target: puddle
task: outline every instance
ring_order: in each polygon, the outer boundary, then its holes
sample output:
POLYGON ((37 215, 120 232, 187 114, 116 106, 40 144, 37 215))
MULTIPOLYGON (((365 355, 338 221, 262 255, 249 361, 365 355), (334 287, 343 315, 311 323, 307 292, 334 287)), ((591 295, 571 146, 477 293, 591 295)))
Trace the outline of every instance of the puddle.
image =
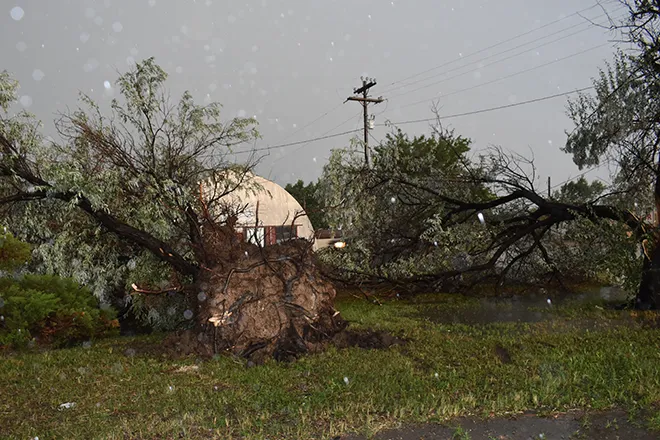
MULTIPOLYGON (((444 425, 430 424, 407 426, 397 429, 383 431, 374 436, 374 440, 412 440, 425 439, 452 440, 459 439, 482 440, 537 440, 582 439, 615 440, 625 439, 650 440, 658 438, 658 432, 653 432, 645 428, 641 422, 630 422, 628 415, 622 411, 615 410, 585 415, 579 412, 566 414, 560 414, 547 418, 525 415, 509 418, 494 418, 485 420, 465 418, 444 425)), ((338 437, 343 440, 366 440, 363 436, 350 435, 338 437)))
POLYGON ((525 322, 532 323, 550 319, 553 315, 546 312, 553 307, 590 305, 608 308, 623 303, 627 300, 627 294, 619 288, 613 287, 601 287, 578 292, 568 292, 564 291, 540 289, 534 292, 505 296, 480 298, 471 302, 469 306, 457 308, 453 306, 444 305, 440 302, 436 303, 430 302, 424 303, 420 311, 416 316, 425 318, 437 323, 484 324, 507 322, 525 322))

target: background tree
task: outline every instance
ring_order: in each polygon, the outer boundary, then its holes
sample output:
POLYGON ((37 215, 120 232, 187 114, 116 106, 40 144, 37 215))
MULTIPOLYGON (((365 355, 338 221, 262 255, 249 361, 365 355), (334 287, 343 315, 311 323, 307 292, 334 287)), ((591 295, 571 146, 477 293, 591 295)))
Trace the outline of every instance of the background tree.
MULTIPOLYGON (((444 202, 436 196, 441 193, 453 197, 474 200, 484 200, 491 196, 484 186, 472 179, 470 173, 480 173, 477 169, 466 170, 470 140, 439 128, 430 136, 419 136, 411 138, 400 130, 388 134, 383 142, 374 148, 371 168, 365 168, 360 147, 333 151, 319 184, 319 189, 330 205, 342 207, 327 212, 330 225, 343 230, 349 244, 342 252, 331 249, 324 252, 324 259, 334 273, 354 282, 373 279, 391 282, 425 272, 444 270, 456 255, 460 255, 466 249, 436 228, 435 220, 443 215, 444 202)), ((479 229, 468 231, 472 226, 467 227, 465 238, 478 239, 479 229)))
POLYGON ((298 202, 302 206, 315 229, 327 229, 329 226, 326 216, 325 209, 325 204, 318 191, 318 183, 309 182, 306 186, 302 180, 298 180, 295 184, 287 184, 284 189, 291 194, 298 202))

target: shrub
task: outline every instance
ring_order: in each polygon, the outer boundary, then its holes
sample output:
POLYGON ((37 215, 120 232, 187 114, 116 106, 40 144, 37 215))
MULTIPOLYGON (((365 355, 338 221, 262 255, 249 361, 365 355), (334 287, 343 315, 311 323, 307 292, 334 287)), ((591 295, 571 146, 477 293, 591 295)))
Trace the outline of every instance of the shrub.
MULTIPOLYGON (((94 337, 118 333, 119 326, 114 311, 109 308, 100 308, 98 301, 87 288, 81 286, 71 279, 50 275, 25 275, 20 277, 0 276, 0 347, 19 347, 29 344, 33 339, 42 344, 50 344, 57 347, 67 345, 94 337)), ((0 233, 0 271, 11 271, 20 267, 29 259, 30 249, 28 245, 16 239, 10 233, 0 233)))
POLYGON ((11 347, 20 347, 29 343, 34 338, 39 344, 47 344, 59 347, 88 339, 117 333, 118 325, 113 309, 100 308, 97 300, 87 288, 80 286, 72 280, 50 275, 27 275, 19 279, 0 278, 0 313, 4 317, 0 323, 0 346, 11 347))

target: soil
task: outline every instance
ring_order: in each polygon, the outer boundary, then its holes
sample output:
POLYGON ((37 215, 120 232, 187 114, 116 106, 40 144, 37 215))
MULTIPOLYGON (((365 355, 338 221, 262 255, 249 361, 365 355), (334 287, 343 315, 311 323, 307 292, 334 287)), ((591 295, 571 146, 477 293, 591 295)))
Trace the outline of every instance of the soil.
MULTIPOLYGON (((132 343, 130 347, 132 353, 143 355, 160 355, 172 358, 178 358, 193 355, 200 355, 209 359, 213 354, 211 350, 205 351, 205 347, 210 347, 209 342, 204 340, 204 335, 191 330, 171 334, 163 343, 156 346, 150 343, 140 344, 132 343)), ((385 331, 373 331, 369 330, 357 331, 348 329, 335 334, 333 338, 318 342, 314 348, 317 352, 325 349, 330 345, 340 348, 358 347, 364 349, 386 349, 395 345, 404 345, 406 340, 395 336, 385 331)), ((296 358, 290 358, 282 360, 292 360, 296 358)))
MULTIPOLYGON (((476 440, 580 440, 584 439, 613 440, 656 440, 660 438, 660 433, 651 431, 636 423, 628 421, 628 415, 622 411, 609 411, 598 413, 588 413, 578 412, 546 417, 539 417, 532 414, 523 415, 513 418, 496 418, 485 420, 470 418, 459 419, 454 422, 443 425, 435 424, 416 425, 383 431, 374 436, 373 440, 461 440, 465 439, 476 440)), ((366 436, 348 435, 334 438, 334 440, 367 440, 366 436)))

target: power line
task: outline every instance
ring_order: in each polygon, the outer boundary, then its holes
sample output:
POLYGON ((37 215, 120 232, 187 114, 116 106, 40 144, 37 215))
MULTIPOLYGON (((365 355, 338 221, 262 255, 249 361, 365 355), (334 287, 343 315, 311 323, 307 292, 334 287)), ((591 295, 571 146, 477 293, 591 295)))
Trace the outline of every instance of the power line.
POLYGON ((287 140, 294 136, 294 135, 307 128, 328 115, 336 110, 344 104, 342 103, 338 104, 338 105, 327 111, 320 116, 295 131, 283 139, 281 140, 283 141, 287 140))
POLYGON ((601 162, 600 164, 573 177, 567 179, 555 185, 550 188, 552 190, 562 186, 563 185, 586 175, 587 174, 592 172, 601 168, 605 165, 606 162, 601 162))
POLYGON ((361 131, 360 129, 356 129, 343 132, 309 139, 290 143, 277 145, 249 150, 245 151, 235 152, 232 154, 241 154, 258 152, 263 151, 268 151, 285 147, 303 144, 336 137, 361 131))
POLYGON ((405 108, 432 101, 475 89, 507 79, 526 73, 572 58, 593 50, 609 45, 609 43, 604 43, 561 58, 548 62, 520 71, 483 83, 470 87, 454 91, 444 95, 429 99, 426 99, 402 106, 401 108, 405 108))
MULTIPOLYGON (((487 67, 503 62, 540 48, 557 42, 570 37, 584 32, 597 25, 590 24, 587 28, 583 29, 539 45, 533 47, 498 60, 492 62, 479 67, 479 69, 487 67)), ((437 85, 450 80, 464 76, 467 72, 462 72, 462 73, 430 83, 409 91, 391 96, 393 98, 425 89, 432 86, 437 85)), ((430 79, 434 77, 444 75, 451 72, 462 69, 469 66, 480 63, 485 59, 491 58, 486 56, 486 58, 461 66, 419 81, 407 84, 410 85, 430 79)), ((508 50, 494 55, 500 55, 510 51, 508 50)), ((512 49, 515 49, 524 46, 523 44, 512 49)), ((476 71, 478 69, 474 69, 470 71, 476 71)), ((583 24, 578 25, 583 27, 583 24)))
MULTIPOLYGON (((466 116, 500 110, 529 104, 552 99, 588 90, 593 89, 593 85, 572 91, 556 94, 505 105, 476 110, 473 111, 442 116, 438 118, 431 118, 376 124, 376 126, 405 125, 415 123, 426 122, 466 116)), ((355 129, 338 133, 323 135, 319 137, 283 144, 276 145, 232 153, 235 154, 242 154, 273 150, 290 146, 303 144, 303 146, 309 143, 359 132, 362 129, 355 129)), ((359 112, 337 126, 330 130, 331 131, 345 124, 360 115, 359 112)), ((279 157, 277 160, 283 159, 279 157)))
MULTIPOLYGON (((303 144, 299 147, 288 153, 283 154, 282 156, 274 160, 271 164, 271 166, 283 159, 285 157, 295 153, 305 147, 308 143, 314 140, 309 140, 303 144)), ((322 134, 321 136, 324 136, 349 122, 351 120, 360 115, 359 111, 357 114, 346 120, 334 127, 322 134)), ((361 130, 356 127, 352 132, 357 132, 361 130)), ((345 132, 339 135, 342 135, 351 132, 345 132)))
MULTIPOLYGON (((538 28, 527 31, 510 38, 506 39, 487 47, 471 53, 465 56, 454 59, 437 66, 388 84, 387 87, 397 84, 441 68, 462 60, 466 59, 515 40, 543 29, 568 19, 575 16, 579 16, 580 14, 596 7, 601 6, 601 3, 596 4, 575 12, 569 15, 553 21, 538 28)), ((385 89, 385 93, 393 91, 385 89)))
POLYGON ((438 117, 404 121, 398 122, 393 122, 378 124, 378 126, 401 125, 424 122, 447 119, 466 116, 489 112, 515 107, 548 100, 581 92, 594 88, 593 86, 589 86, 571 91, 551 95, 532 99, 515 103, 482 109, 478 110, 438 117))

